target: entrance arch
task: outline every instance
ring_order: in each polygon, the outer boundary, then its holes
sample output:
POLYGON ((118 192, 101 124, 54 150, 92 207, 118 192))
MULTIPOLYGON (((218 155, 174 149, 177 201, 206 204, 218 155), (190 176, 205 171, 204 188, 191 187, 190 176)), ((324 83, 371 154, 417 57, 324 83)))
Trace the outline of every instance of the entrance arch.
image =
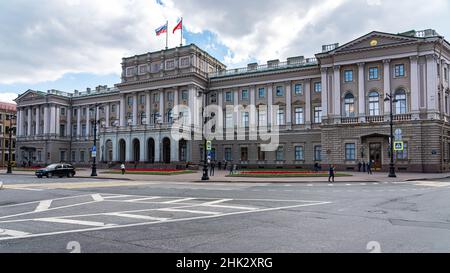
POLYGON ((121 162, 125 162, 126 160, 126 143, 124 139, 121 139, 119 142, 119 161, 121 162))
POLYGON ((147 157, 148 162, 153 164, 155 161, 155 140, 153 138, 149 138, 147 144, 148 159, 147 157))
POLYGON ((139 162, 140 160, 140 141, 138 139, 134 139, 133 142, 133 161, 135 162, 139 162))
POLYGON ((113 145, 111 140, 107 140, 105 143, 104 150, 104 155, 103 153, 102 157, 105 162, 112 162, 113 160, 113 145))
POLYGON ((166 137, 166 138, 163 139, 163 161, 164 163, 169 164, 170 162, 171 150, 171 146, 170 148, 171 143, 170 139, 166 137))
POLYGON ((179 152, 179 162, 186 162, 187 160, 187 141, 185 139, 181 139, 179 142, 179 148, 178 146, 179 152))

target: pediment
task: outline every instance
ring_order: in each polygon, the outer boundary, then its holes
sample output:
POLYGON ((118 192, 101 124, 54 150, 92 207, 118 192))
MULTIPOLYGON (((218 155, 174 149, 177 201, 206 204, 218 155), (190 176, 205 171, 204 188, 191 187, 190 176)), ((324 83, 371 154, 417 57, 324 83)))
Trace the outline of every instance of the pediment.
POLYGON ((14 101, 18 102, 23 101, 32 100, 41 98, 45 97, 44 93, 42 92, 31 90, 29 90, 24 93, 18 96, 14 101))
POLYGON ((335 49, 336 50, 330 51, 333 53, 339 53, 349 51, 364 49, 377 48, 387 46, 398 45, 398 44, 414 42, 418 41, 418 38, 401 35, 391 34, 379 32, 372 32, 352 41, 335 49))

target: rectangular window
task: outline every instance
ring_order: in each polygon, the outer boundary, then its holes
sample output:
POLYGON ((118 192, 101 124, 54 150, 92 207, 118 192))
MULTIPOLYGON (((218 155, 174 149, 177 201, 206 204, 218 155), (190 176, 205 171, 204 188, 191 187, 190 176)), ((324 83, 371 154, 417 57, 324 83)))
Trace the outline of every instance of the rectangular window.
POLYGON ((353 82, 353 70, 345 70, 344 73, 344 81, 347 82, 353 82))
POLYGON ((265 98, 265 88, 259 88, 258 91, 258 96, 260 99, 265 98))
POLYGON ((242 90, 241 97, 242 100, 248 100, 249 97, 248 90, 242 90))
POLYGON ((277 150, 276 151, 276 161, 283 161, 284 159, 284 148, 283 146, 279 146, 277 150))
POLYGON ((60 162, 65 162, 66 160, 66 152, 64 151, 60 151, 60 162))
POLYGON ((352 161, 356 160, 356 145, 353 143, 349 143, 345 144, 345 159, 348 161, 352 161))
POLYGON ((377 67, 370 67, 369 70, 369 80, 378 80, 379 78, 379 68, 377 67))
POLYGON ((174 96, 173 92, 170 92, 166 95, 168 96, 168 100, 169 102, 173 102, 174 100, 174 96))
POLYGON ((188 100, 189 96, 188 91, 184 90, 182 92, 182 100, 188 100))
POLYGON ((159 102, 160 97, 159 93, 153 93, 153 102, 157 103, 158 102, 159 102))
POLYGON ((86 116, 87 112, 87 108, 83 108, 82 115, 85 116, 86 116))
POLYGON ((242 126, 246 128, 250 127, 249 126, 249 112, 243 112, 242 115, 242 126))
POLYGON ((116 112, 116 106, 117 105, 113 104, 111 106, 111 112, 114 113, 116 112))
POLYGON ((225 159, 227 161, 232 161, 232 149, 230 148, 225 148, 224 154, 225 156, 224 160, 225 159))
POLYGON ((301 84, 295 84, 294 89, 295 95, 302 95, 303 93, 303 85, 301 84))
POLYGON ((408 158, 408 143, 406 142, 404 142, 404 147, 403 151, 396 151, 396 159, 401 160, 407 160, 408 158))
POLYGON ((321 154, 322 152, 321 145, 317 145, 315 146, 314 147, 314 160, 317 161, 321 161, 322 159, 321 154))
POLYGON ((233 113, 226 113, 226 117, 225 124, 226 128, 233 128, 234 124, 233 119, 233 113))
POLYGON ((398 64, 396 65, 395 66, 395 77, 404 77, 405 75, 405 69, 404 64, 398 64))
POLYGON ((77 152, 73 151, 71 153, 71 162, 76 162, 76 153, 77 152))
POLYGON ((168 60, 170 61, 166 61, 166 70, 173 69, 175 68, 175 61, 173 60, 168 60))
POLYGON ((154 73, 159 72, 161 67, 160 63, 153 63, 151 66, 151 72, 154 73))
POLYGON ((140 65, 139 68, 139 73, 140 75, 148 73, 147 72, 147 70, 148 66, 144 64, 145 65, 140 65))
POLYGON ((266 126, 267 124, 267 114, 266 110, 258 110, 258 125, 261 126, 266 126))
POLYGON ((318 106, 317 106, 315 107, 314 108, 314 123, 319 124, 322 122, 322 107, 318 106))
POLYGON ((282 86, 277 86, 276 89, 276 95, 277 97, 281 97, 284 96, 284 90, 282 86))
POLYGON ((241 161, 248 161, 248 148, 246 147, 241 147, 241 161))
POLYGON ((42 162, 42 153, 43 152, 39 151, 37 153, 37 160, 38 162, 42 162))
POLYGON ((318 82, 314 83, 314 92, 317 92, 318 93, 322 91, 321 84, 321 82, 318 82))
POLYGON ((295 146, 295 160, 298 161, 303 161, 304 159, 304 151, 303 146, 295 146))
POLYGON ((146 97, 145 95, 141 95, 140 98, 140 103, 141 105, 145 105, 145 101, 146 97))
POLYGON ((258 147, 258 161, 265 161, 265 153, 266 152, 262 151, 261 147, 258 147))
POLYGON ((232 96, 232 92, 226 92, 225 95, 226 102, 232 102, 233 101, 232 96))
POLYGON ((189 66, 190 62, 190 57, 182 57, 184 58, 180 58, 180 65, 181 67, 185 67, 189 66))
POLYGON ((80 151, 80 158, 79 162, 85 162, 85 151, 80 151))
POLYGON ((131 106, 133 105, 133 96, 132 98, 131 96, 127 98, 128 102, 128 105, 131 106))
POLYGON ((86 136, 86 126, 87 125, 83 124, 81 130, 81 136, 84 137, 86 136))
POLYGON ((280 109, 278 110, 277 111, 277 125, 284 125, 285 123, 285 118, 284 118, 285 116, 284 109, 280 109))
POLYGON ((133 67, 130 67, 126 68, 126 75, 127 77, 134 76, 135 74, 135 68, 133 67))
POLYGON ((66 108, 61 108, 60 111, 61 116, 65 116, 66 114, 66 108))
POLYGON ((298 124, 303 124, 304 122, 303 108, 299 107, 296 107, 295 110, 295 123, 298 124))
POLYGON ((60 137, 65 137, 66 135, 66 129, 65 125, 61 124, 59 130, 60 128, 60 137))

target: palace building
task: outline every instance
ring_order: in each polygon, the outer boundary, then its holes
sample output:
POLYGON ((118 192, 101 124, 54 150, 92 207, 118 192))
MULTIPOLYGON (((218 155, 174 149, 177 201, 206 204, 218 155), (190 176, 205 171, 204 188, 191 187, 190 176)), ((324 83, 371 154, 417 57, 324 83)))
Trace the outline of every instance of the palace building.
POLYGON ((404 149, 394 153, 397 168, 401 171, 434 172, 448 171, 450 167, 450 111, 449 92, 450 44, 433 29, 393 34, 374 31, 343 45, 334 44, 322 46, 322 51, 312 58, 300 56, 289 58, 283 62, 272 60, 263 65, 253 63, 244 68, 227 70, 223 64, 194 44, 122 59, 122 81, 111 88, 104 86, 71 93, 54 90, 45 92, 29 90, 17 97, 18 128, 17 153, 18 162, 31 161, 35 166, 64 161, 79 165, 90 165, 95 127, 98 139, 97 157, 100 162, 107 163, 131 162, 140 166, 168 164, 199 164, 203 157, 203 140, 197 136, 202 130, 204 119, 201 109, 215 104, 221 111, 213 117, 220 120, 214 130, 236 129, 233 139, 212 139, 212 160, 233 162, 243 167, 260 168, 288 167, 310 169, 316 162, 322 165, 333 164, 340 170, 356 170, 358 163, 373 160, 377 169, 388 170, 390 157, 390 127, 391 101, 396 141, 404 142, 404 149), (268 129, 269 134, 275 124, 279 139, 273 151, 263 148, 262 141, 247 137, 253 130, 268 129), (188 116, 178 131, 186 137, 177 139, 173 134, 173 126, 188 116), (231 106, 236 112, 224 111, 231 106), (178 106, 189 111, 180 111, 178 106))
POLYGON ((0 102, 0 167, 6 167, 10 159, 12 164, 16 163, 15 162, 16 128, 15 120, 16 112, 16 105, 11 103, 0 102), (11 156, 9 152, 10 142, 10 128, 12 128, 11 135, 12 146, 11 149, 11 156))

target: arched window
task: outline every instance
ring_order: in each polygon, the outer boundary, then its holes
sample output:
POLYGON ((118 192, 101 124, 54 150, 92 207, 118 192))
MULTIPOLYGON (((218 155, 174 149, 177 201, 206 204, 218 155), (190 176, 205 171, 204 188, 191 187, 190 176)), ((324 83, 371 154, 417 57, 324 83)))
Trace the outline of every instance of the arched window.
POLYGON ((375 91, 374 91, 369 94, 369 115, 372 116, 376 116, 380 115, 379 102, 379 93, 375 91))
POLYGON ((395 113, 398 114, 406 114, 407 110, 407 105, 406 94, 405 90, 401 89, 396 91, 395 96, 396 103, 395 104, 395 113))
POLYGON ((147 123, 147 116, 145 112, 142 112, 140 115, 140 119, 141 125, 146 125, 147 123))
POLYGON ((355 99, 352 93, 347 93, 344 99, 344 106, 345 116, 348 117, 354 117, 355 115, 355 99))

